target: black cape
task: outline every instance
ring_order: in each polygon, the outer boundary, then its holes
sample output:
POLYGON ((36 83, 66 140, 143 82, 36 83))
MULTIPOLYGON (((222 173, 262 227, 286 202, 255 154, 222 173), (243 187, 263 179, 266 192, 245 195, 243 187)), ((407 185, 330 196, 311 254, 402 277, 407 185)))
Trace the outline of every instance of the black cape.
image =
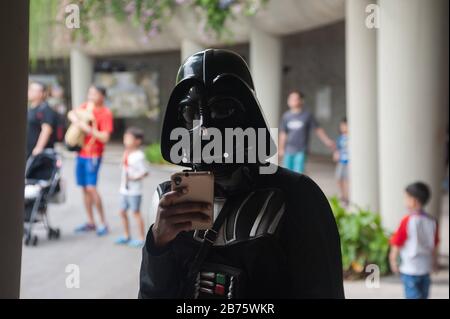
MULTIPOLYGON (((245 293, 239 297, 248 298, 344 298, 340 242, 337 227, 327 199, 319 187, 307 176, 295 173, 279 167, 275 174, 257 176, 252 187, 254 190, 267 188, 278 189, 284 195, 285 211, 275 236, 262 236, 257 239, 239 242, 225 247, 212 247, 206 261, 243 269, 246 277, 245 293)), ((154 245, 152 232, 150 228, 143 251, 143 255, 140 273, 140 285, 139 298, 180 298, 191 297, 182 295, 182 286, 187 274, 189 266, 201 244, 193 238, 193 232, 181 232, 176 239, 163 249, 157 249, 154 245)))

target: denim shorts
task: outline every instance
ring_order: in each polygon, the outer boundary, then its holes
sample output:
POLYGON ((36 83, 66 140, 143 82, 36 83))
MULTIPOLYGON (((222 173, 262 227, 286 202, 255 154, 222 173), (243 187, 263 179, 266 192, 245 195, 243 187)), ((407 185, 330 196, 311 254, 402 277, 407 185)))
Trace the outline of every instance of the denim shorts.
POLYGON ((408 299, 427 299, 429 294, 429 288, 431 283, 429 274, 423 275, 413 275, 401 274, 401 278, 404 286, 405 296, 408 299))
POLYGON ((139 212, 140 210, 141 201, 142 197, 141 195, 125 195, 121 194, 120 201, 120 208, 122 211, 126 211, 139 212))

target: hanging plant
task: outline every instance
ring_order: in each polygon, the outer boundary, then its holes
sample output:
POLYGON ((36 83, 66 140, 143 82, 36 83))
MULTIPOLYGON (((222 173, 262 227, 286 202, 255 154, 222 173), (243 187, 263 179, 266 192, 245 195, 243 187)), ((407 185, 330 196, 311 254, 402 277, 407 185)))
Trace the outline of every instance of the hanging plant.
POLYGON ((57 20, 56 18, 60 1, 56 0, 34 0, 30 2, 30 12, 29 45, 29 53, 32 66, 35 66, 36 62, 36 58, 40 52, 44 52, 51 53, 51 45, 48 44, 52 41, 53 31, 52 33, 53 27, 57 20))
POLYGON ((106 0, 102 1, 96 0, 74 0, 70 1, 46 0, 32 0, 31 4, 30 31, 30 56, 35 58, 38 52, 46 51, 51 39, 48 31, 52 25, 64 23, 65 17, 64 7, 70 4, 78 5, 81 22, 79 28, 71 30, 70 35, 72 41, 80 40, 86 43, 91 41, 101 35, 107 26, 105 24, 105 18, 111 17, 120 23, 128 23, 142 30, 147 39, 157 36, 173 16, 177 9, 183 7, 191 9, 196 13, 200 13, 199 23, 202 27, 202 32, 211 34, 220 40, 226 35, 230 35, 230 31, 225 27, 227 21, 239 15, 251 16, 257 13, 260 8, 266 4, 269 0, 106 0))

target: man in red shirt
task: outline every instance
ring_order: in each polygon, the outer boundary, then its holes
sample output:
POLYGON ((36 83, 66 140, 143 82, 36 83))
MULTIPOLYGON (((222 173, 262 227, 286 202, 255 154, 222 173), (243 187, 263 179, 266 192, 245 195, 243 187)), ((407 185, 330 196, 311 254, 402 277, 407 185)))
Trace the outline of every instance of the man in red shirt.
POLYGON ((101 198, 97 190, 97 178, 101 163, 104 146, 109 140, 110 136, 113 131, 113 117, 112 113, 104 104, 104 99, 107 91, 102 87, 93 85, 89 88, 88 95, 88 101, 82 104, 79 108, 86 111, 92 112, 94 120, 90 124, 79 119, 76 112, 72 111, 68 114, 69 120, 80 128, 85 133, 85 137, 83 145, 77 157, 76 170, 77 183, 83 190, 84 201, 87 213, 88 221, 75 229, 76 233, 82 233, 96 230, 98 236, 102 236, 107 234, 108 230, 102 203, 101 198), (94 220, 93 209, 94 205, 97 210, 100 218, 101 225, 97 227, 94 220))

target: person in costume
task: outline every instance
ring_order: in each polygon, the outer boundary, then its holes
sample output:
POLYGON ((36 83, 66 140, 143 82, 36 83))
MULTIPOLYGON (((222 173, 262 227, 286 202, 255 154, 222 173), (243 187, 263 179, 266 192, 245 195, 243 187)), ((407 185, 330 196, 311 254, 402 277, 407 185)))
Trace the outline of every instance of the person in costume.
MULTIPOLYGON (((168 103, 162 128, 161 149, 163 157, 169 162, 199 171, 211 171, 215 176, 213 228, 205 231, 192 230, 192 222, 209 220, 207 203, 192 203, 174 204, 175 200, 190 189, 171 190, 170 181, 160 184, 157 191, 158 201, 155 222, 148 231, 141 264, 139 298, 216 298, 220 299, 251 298, 344 298, 339 234, 327 199, 319 187, 308 177, 268 163, 264 160, 250 161, 251 153, 261 154, 260 147, 269 150, 266 159, 276 154, 274 143, 255 94, 252 78, 247 65, 240 56, 230 51, 217 49, 209 49, 190 56, 180 67, 175 86, 168 103), (266 143, 249 143, 245 146, 236 144, 234 154, 223 154, 219 160, 212 162, 203 158, 199 161, 195 161, 192 149, 183 149, 181 156, 174 158, 172 150, 178 141, 171 138, 171 132, 180 127, 186 129, 193 136, 200 134, 206 135, 214 128, 226 135, 226 128, 252 129, 264 133, 266 143), (242 148, 246 157, 243 163, 235 160, 242 148)), ((206 143, 202 138, 201 147, 206 143)))

